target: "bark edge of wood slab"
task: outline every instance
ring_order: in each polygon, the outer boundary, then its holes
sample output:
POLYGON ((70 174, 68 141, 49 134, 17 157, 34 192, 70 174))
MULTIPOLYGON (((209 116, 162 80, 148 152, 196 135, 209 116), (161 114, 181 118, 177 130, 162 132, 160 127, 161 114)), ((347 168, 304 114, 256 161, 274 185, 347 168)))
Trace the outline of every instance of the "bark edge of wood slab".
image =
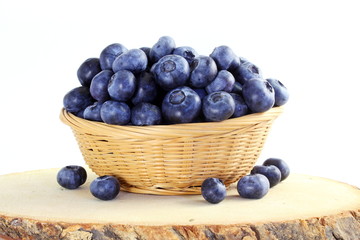
POLYGON ((89 189, 89 184, 96 176, 88 170, 89 178, 86 184, 77 190, 67 190, 60 187, 56 182, 56 176, 58 169, 47 169, 0 176, 0 239, 51 239, 76 240, 91 239, 95 240, 126 239, 179 239, 183 240, 192 239, 237 239, 252 240, 267 239, 280 240, 303 239, 360 240, 360 190, 353 186, 328 179, 305 175, 293 174, 287 179, 273 188, 262 200, 248 200, 240 198, 237 193, 235 186, 231 186, 224 201, 218 204, 209 204, 198 195, 190 196, 162 196, 138 194, 122 192, 117 198, 111 201, 100 201, 91 196, 89 189))

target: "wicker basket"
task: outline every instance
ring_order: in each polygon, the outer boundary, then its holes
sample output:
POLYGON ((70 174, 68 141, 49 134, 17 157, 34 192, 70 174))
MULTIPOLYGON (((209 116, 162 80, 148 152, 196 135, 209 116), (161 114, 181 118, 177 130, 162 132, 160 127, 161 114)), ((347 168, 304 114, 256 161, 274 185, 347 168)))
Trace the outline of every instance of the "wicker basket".
POLYGON ((63 122, 71 127, 76 138, 85 161, 94 172, 99 175, 113 175, 120 180, 122 190, 131 192, 166 195, 200 194, 200 188, 202 181, 208 177, 218 177, 228 186, 237 181, 251 170, 257 160, 262 149, 272 123, 282 111, 282 107, 276 107, 264 113, 251 114, 238 118, 230 119, 220 122, 146 126, 120 126, 85 120, 74 115, 63 109, 60 117, 63 122))

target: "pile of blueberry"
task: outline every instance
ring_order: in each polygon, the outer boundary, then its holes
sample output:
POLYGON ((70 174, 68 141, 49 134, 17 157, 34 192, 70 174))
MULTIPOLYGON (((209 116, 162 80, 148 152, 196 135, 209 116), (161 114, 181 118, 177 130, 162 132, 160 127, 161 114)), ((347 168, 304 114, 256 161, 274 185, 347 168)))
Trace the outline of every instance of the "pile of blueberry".
MULTIPOLYGON (((244 198, 253 199, 259 199, 263 197, 268 193, 269 189, 273 187, 288 177, 290 173, 289 167, 285 161, 281 159, 277 158, 269 158, 261 165, 257 165, 252 169, 250 174, 243 177, 238 181, 237 186, 237 190, 240 196, 244 198)), ((203 198, 207 201, 211 203, 218 203, 225 199, 226 195, 226 187, 220 179, 216 178, 207 178, 202 184, 201 191, 203 198)))
POLYGON ((77 72, 77 76, 81 85, 71 90, 64 96, 63 103, 66 110, 78 116, 89 120, 105 122, 109 124, 126 125, 130 124, 139 126, 159 124, 170 124, 211 121, 221 121, 229 118, 242 116, 250 113, 263 112, 268 110, 274 106, 281 106, 288 101, 289 95, 285 86, 279 81, 275 79, 265 79, 257 66, 234 53, 230 47, 224 45, 216 47, 209 56, 200 55, 191 47, 186 46, 176 47, 174 40, 168 36, 163 36, 151 47, 144 47, 136 49, 127 49, 124 45, 117 43, 112 44, 103 49, 98 58, 90 58, 81 64, 77 72))

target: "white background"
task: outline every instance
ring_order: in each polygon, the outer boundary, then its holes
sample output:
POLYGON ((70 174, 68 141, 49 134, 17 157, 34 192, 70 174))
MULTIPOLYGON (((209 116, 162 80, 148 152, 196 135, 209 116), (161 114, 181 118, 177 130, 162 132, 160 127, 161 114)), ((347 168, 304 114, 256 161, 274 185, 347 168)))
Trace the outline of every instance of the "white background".
POLYGON ((239 55, 253 62, 261 68, 265 77, 272 77, 281 80, 289 89, 291 96, 284 113, 274 124, 259 160, 259 164, 269 157, 280 157, 287 161, 293 172, 327 177, 360 187, 359 166, 360 157, 359 150, 360 123, 359 112, 359 94, 360 42, 359 31, 360 15, 355 1, 203 1, 199 0, 165 1, 38 1, 10 1, 0 0, 0 100, 1 104, 0 131, 0 174, 43 168, 61 167, 70 164, 84 164, 71 130, 58 119, 64 94, 79 84, 76 75, 77 68, 88 57, 98 57, 102 49, 113 42, 123 43, 129 49, 152 45, 163 35, 173 36, 178 46, 188 45, 194 47, 202 55, 209 55, 215 46, 228 45, 239 55))

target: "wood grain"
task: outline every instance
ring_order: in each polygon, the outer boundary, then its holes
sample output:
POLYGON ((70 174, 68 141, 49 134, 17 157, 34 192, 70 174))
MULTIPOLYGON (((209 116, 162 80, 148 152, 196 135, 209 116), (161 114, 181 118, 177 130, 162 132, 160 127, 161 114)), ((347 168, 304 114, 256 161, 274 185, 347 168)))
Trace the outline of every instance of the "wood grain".
POLYGON ((111 201, 101 201, 94 198, 89 191, 89 183, 97 176, 89 171, 89 178, 85 185, 76 190, 67 190, 60 187, 56 182, 56 174, 58 169, 41 170, 0 176, 0 239, 105 239, 243 239, 247 240, 256 239, 276 239, 280 240, 303 239, 343 239, 356 240, 360 239, 360 189, 346 184, 323 178, 298 174, 293 174, 283 182, 271 189, 269 193, 261 200, 248 200, 239 197, 236 191, 235 185, 230 186, 226 199, 218 204, 209 204, 199 195, 168 196, 150 195, 121 192, 117 198, 111 201))

